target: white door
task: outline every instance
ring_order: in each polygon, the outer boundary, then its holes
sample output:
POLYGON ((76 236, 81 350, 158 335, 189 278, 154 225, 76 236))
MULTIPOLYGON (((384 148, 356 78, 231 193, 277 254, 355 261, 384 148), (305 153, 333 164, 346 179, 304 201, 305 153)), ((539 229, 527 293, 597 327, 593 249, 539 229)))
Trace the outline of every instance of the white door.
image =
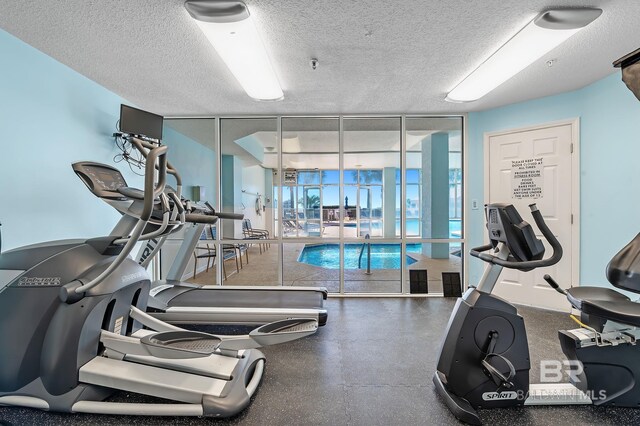
POLYGON ((574 232, 578 234, 577 212, 572 211, 577 196, 573 192, 578 186, 572 181, 578 178, 578 170, 572 170, 578 163, 573 161, 577 146, 577 123, 566 123, 528 130, 489 134, 486 138, 488 153, 488 187, 487 203, 511 203, 516 207, 523 219, 532 225, 538 237, 545 242, 545 258, 551 255, 551 249, 535 224, 528 205, 535 202, 549 227, 554 233, 563 247, 563 257, 559 264, 526 272, 505 268, 499 278, 494 293, 510 302, 570 312, 570 307, 565 297, 554 290, 544 281, 543 276, 548 273, 564 288, 571 288, 574 256, 580 255, 572 251, 574 232))

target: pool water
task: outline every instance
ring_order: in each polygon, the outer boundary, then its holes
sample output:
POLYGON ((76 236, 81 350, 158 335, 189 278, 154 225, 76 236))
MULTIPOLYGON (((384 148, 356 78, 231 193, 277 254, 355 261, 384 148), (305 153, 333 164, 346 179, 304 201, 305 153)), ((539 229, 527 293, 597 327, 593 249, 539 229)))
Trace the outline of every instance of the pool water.
MULTIPOLYGON (((329 269, 339 269, 340 257, 339 248, 339 244, 320 244, 318 245, 307 245, 302 251, 297 261, 303 263, 329 269)), ((371 246, 371 269, 400 269, 401 265, 401 244, 377 244, 373 243, 371 246)), ((363 244, 345 244, 344 257, 345 269, 358 269, 358 263, 363 244)), ((411 253, 419 253, 421 250, 421 244, 407 244, 407 251, 411 253)), ((361 268, 366 269, 368 255, 366 245, 361 260, 361 268)), ((407 255, 406 261, 407 265, 414 264, 416 260, 407 255)))

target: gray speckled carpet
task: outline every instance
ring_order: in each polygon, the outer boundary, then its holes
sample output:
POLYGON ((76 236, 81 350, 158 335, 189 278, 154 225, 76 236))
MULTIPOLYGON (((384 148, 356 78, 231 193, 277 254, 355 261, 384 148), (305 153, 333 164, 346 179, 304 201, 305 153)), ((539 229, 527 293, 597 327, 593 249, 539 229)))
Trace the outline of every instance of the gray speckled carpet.
MULTIPOLYGON (((27 409, 0 407, 0 425, 79 425, 83 424, 118 425, 193 425, 219 423, 245 425, 367 425, 459 424, 436 396, 432 383, 441 338, 455 299, 399 299, 332 299, 328 300, 329 321, 312 337, 289 344, 265 348, 267 365, 262 384, 248 409, 235 418, 219 421, 203 418, 137 417, 56 414, 27 409)), ((486 425, 560 425, 565 424, 640 425, 640 409, 583 407, 537 407, 480 411, 486 425)), ((563 359, 557 338, 557 329, 574 327, 566 315, 528 308, 520 308, 528 329, 532 361, 531 382, 537 382, 539 359, 563 359)), ((152 398, 118 393, 111 400, 153 402, 152 398)))

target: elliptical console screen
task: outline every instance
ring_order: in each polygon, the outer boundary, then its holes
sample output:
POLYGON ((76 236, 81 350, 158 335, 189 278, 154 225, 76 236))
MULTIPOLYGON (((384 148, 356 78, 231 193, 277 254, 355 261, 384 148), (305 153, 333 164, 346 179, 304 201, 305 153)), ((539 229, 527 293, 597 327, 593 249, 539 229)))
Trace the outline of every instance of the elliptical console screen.
POLYGON ((123 176, 120 173, 113 170, 97 166, 85 166, 84 169, 85 173, 98 188, 104 191, 117 191, 119 188, 127 186, 123 176))
POLYGON ((120 118, 119 127, 121 132, 134 135, 146 137, 151 139, 162 140, 163 123, 163 117, 149 112, 121 104, 120 118))

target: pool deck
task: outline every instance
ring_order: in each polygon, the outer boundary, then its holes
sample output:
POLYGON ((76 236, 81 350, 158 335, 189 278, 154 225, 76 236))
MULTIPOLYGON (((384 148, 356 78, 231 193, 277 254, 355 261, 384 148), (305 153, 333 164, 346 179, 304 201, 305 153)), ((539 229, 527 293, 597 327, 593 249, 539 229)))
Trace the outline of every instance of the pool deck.
MULTIPOLYGON (((261 253, 257 245, 252 245, 249 249, 249 264, 246 264, 243 254, 243 268, 237 273, 234 258, 224 262, 228 277, 223 284, 230 285, 279 285, 278 272, 278 245, 272 243, 271 247, 261 253)), ((297 260, 305 245, 300 243, 285 243, 283 251, 283 277, 284 285, 297 286, 326 287, 330 292, 339 293, 339 277, 340 271, 336 269, 327 269, 299 262, 297 260)), ((345 271, 345 292, 354 293, 401 293, 400 269, 374 269, 370 276, 363 270, 349 270, 345 271)), ((428 285, 430 293, 442 293, 442 272, 461 272, 461 259, 456 256, 450 255, 448 259, 433 259, 418 253, 407 253, 418 262, 410 265, 408 269, 426 269, 428 273, 428 285)), ((204 284, 216 284, 215 275, 215 268, 200 274, 188 281, 204 284)))

